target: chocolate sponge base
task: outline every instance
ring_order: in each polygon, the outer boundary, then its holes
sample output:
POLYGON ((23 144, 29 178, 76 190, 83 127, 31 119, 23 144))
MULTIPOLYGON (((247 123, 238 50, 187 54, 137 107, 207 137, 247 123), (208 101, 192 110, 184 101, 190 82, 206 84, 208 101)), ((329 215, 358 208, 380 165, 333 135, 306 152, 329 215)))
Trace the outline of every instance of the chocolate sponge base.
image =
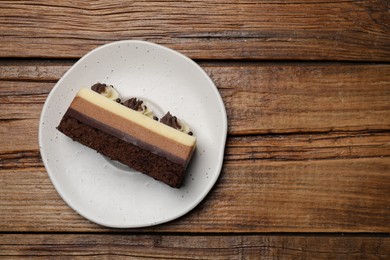
POLYGON ((88 125, 72 117, 65 115, 57 128, 61 132, 74 140, 83 144, 112 159, 120 162, 155 179, 165 183, 171 187, 178 188, 182 185, 185 173, 185 168, 182 166, 158 155, 154 154, 135 145, 120 139, 88 125))

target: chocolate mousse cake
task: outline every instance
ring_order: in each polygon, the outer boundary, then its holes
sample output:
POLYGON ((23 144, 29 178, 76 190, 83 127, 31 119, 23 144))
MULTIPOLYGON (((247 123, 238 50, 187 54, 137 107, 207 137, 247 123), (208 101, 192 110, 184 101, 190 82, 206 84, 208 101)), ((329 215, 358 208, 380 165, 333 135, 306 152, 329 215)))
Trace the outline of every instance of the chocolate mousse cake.
POLYGON ((188 126, 168 112, 160 121, 142 101, 135 98, 122 102, 115 91, 107 85, 98 83, 94 85, 92 89, 84 88, 79 91, 62 119, 57 129, 72 139, 81 143, 112 159, 120 162, 136 170, 148 175, 173 187, 178 188, 182 186, 186 168, 191 158, 196 145, 196 139, 189 130, 188 126))

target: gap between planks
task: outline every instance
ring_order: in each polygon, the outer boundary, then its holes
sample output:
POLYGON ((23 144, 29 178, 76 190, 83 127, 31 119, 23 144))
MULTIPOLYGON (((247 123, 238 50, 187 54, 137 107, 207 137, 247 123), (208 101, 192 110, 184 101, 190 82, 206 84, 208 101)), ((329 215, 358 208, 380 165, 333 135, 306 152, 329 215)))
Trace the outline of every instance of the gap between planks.
POLYGON ((220 236, 253 236, 276 237, 298 237, 302 236, 307 237, 351 237, 384 238, 390 238, 390 232, 350 232, 352 231, 344 232, 256 232, 252 231, 236 232, 212 232, 208 231, 196 232, 157 231, 151 231, 139 229, 115 229, 107 228, 107 231, 57 231, 0 231, 0 235, 92 235, 103 236, 110 235, 114 236, 133 235, 158 236, 164 236, 166 235, 180 237, 186 236, 197 237, 204 237, 211 236, 209 237, 220 236))

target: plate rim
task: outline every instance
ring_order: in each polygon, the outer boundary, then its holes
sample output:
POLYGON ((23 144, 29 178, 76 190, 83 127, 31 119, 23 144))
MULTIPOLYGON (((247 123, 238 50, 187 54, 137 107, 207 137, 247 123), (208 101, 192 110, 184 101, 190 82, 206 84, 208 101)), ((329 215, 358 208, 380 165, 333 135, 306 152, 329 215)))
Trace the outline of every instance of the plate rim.
POLYGON ((216 86, 209 76, 200 65, 190 58, 183 54, 175 50, 159 44, 148 41, 138 40, 121 40, 119 41, 115 41, 101 45, 91 50, 85 54, 66 71, 61 77, 50 91, 42 108, 39 120, 38 136, 39 150, 47 174, 56 191, 67 205, 81 216, 90 221, 99 225, 112 228, 137 228, 154 226, 169 222, 184 216, 198 206, 210 192, 219 178, 221 173, 224 160, 228 127, 228 120, 225 106, 222 98, 216 86), (222 150, 218 155, 218 163, 215 176, 209 180, 209 187, 188 206, 183 210, 167 218, 163 218, 157 221, 142 224, 128 225, 113 225, 99 220, 81 212, 75 208, 64 193, 60 185, 56 180, 47 162, 47 158, 44 151, 43 142, 44 137, 43 134, 43 124, 45 115, 49 105, 50 100, 55 91, 65 78, 75 69, 76 65, 88 58, 88 56, 104 48, 109 48, 116 45, 126 44, 130 44, 133 43, 144 44, 162 49, 170 52, 189 62, 206 78, 212 89, 218 101, 218 108, 220 108, 221 116, 223 120, 221 139, 221 144, 222 150))

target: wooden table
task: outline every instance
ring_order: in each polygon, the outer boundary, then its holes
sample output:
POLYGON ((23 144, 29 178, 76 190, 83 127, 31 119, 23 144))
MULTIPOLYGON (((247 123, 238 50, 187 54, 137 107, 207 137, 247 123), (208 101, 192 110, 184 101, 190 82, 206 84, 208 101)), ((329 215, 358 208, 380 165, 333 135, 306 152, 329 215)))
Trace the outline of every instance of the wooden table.
POLYGON ((390 258, 390 17, 388 1, 324 1, 320 0, 280 1, 72 1, 47 0, 43 1, 0 1, 0 257, 23 256, 66 256, 158 258, 229 258, 238 259, 261 258, 390 258), (173 48, 189 56, 205 69, 217 86, 224 100, 228 114, 229 128, 223 168, 219 180, 203 202, 187 215, 168 223, 148 228, 132 229, 111 229, 91 223, 70 209, 59 196, 50 181, 41 160, 37 139, 39 118, 45 98, 63 73, 83 55, 99 45, 122 39, 147 40, 173 48))

